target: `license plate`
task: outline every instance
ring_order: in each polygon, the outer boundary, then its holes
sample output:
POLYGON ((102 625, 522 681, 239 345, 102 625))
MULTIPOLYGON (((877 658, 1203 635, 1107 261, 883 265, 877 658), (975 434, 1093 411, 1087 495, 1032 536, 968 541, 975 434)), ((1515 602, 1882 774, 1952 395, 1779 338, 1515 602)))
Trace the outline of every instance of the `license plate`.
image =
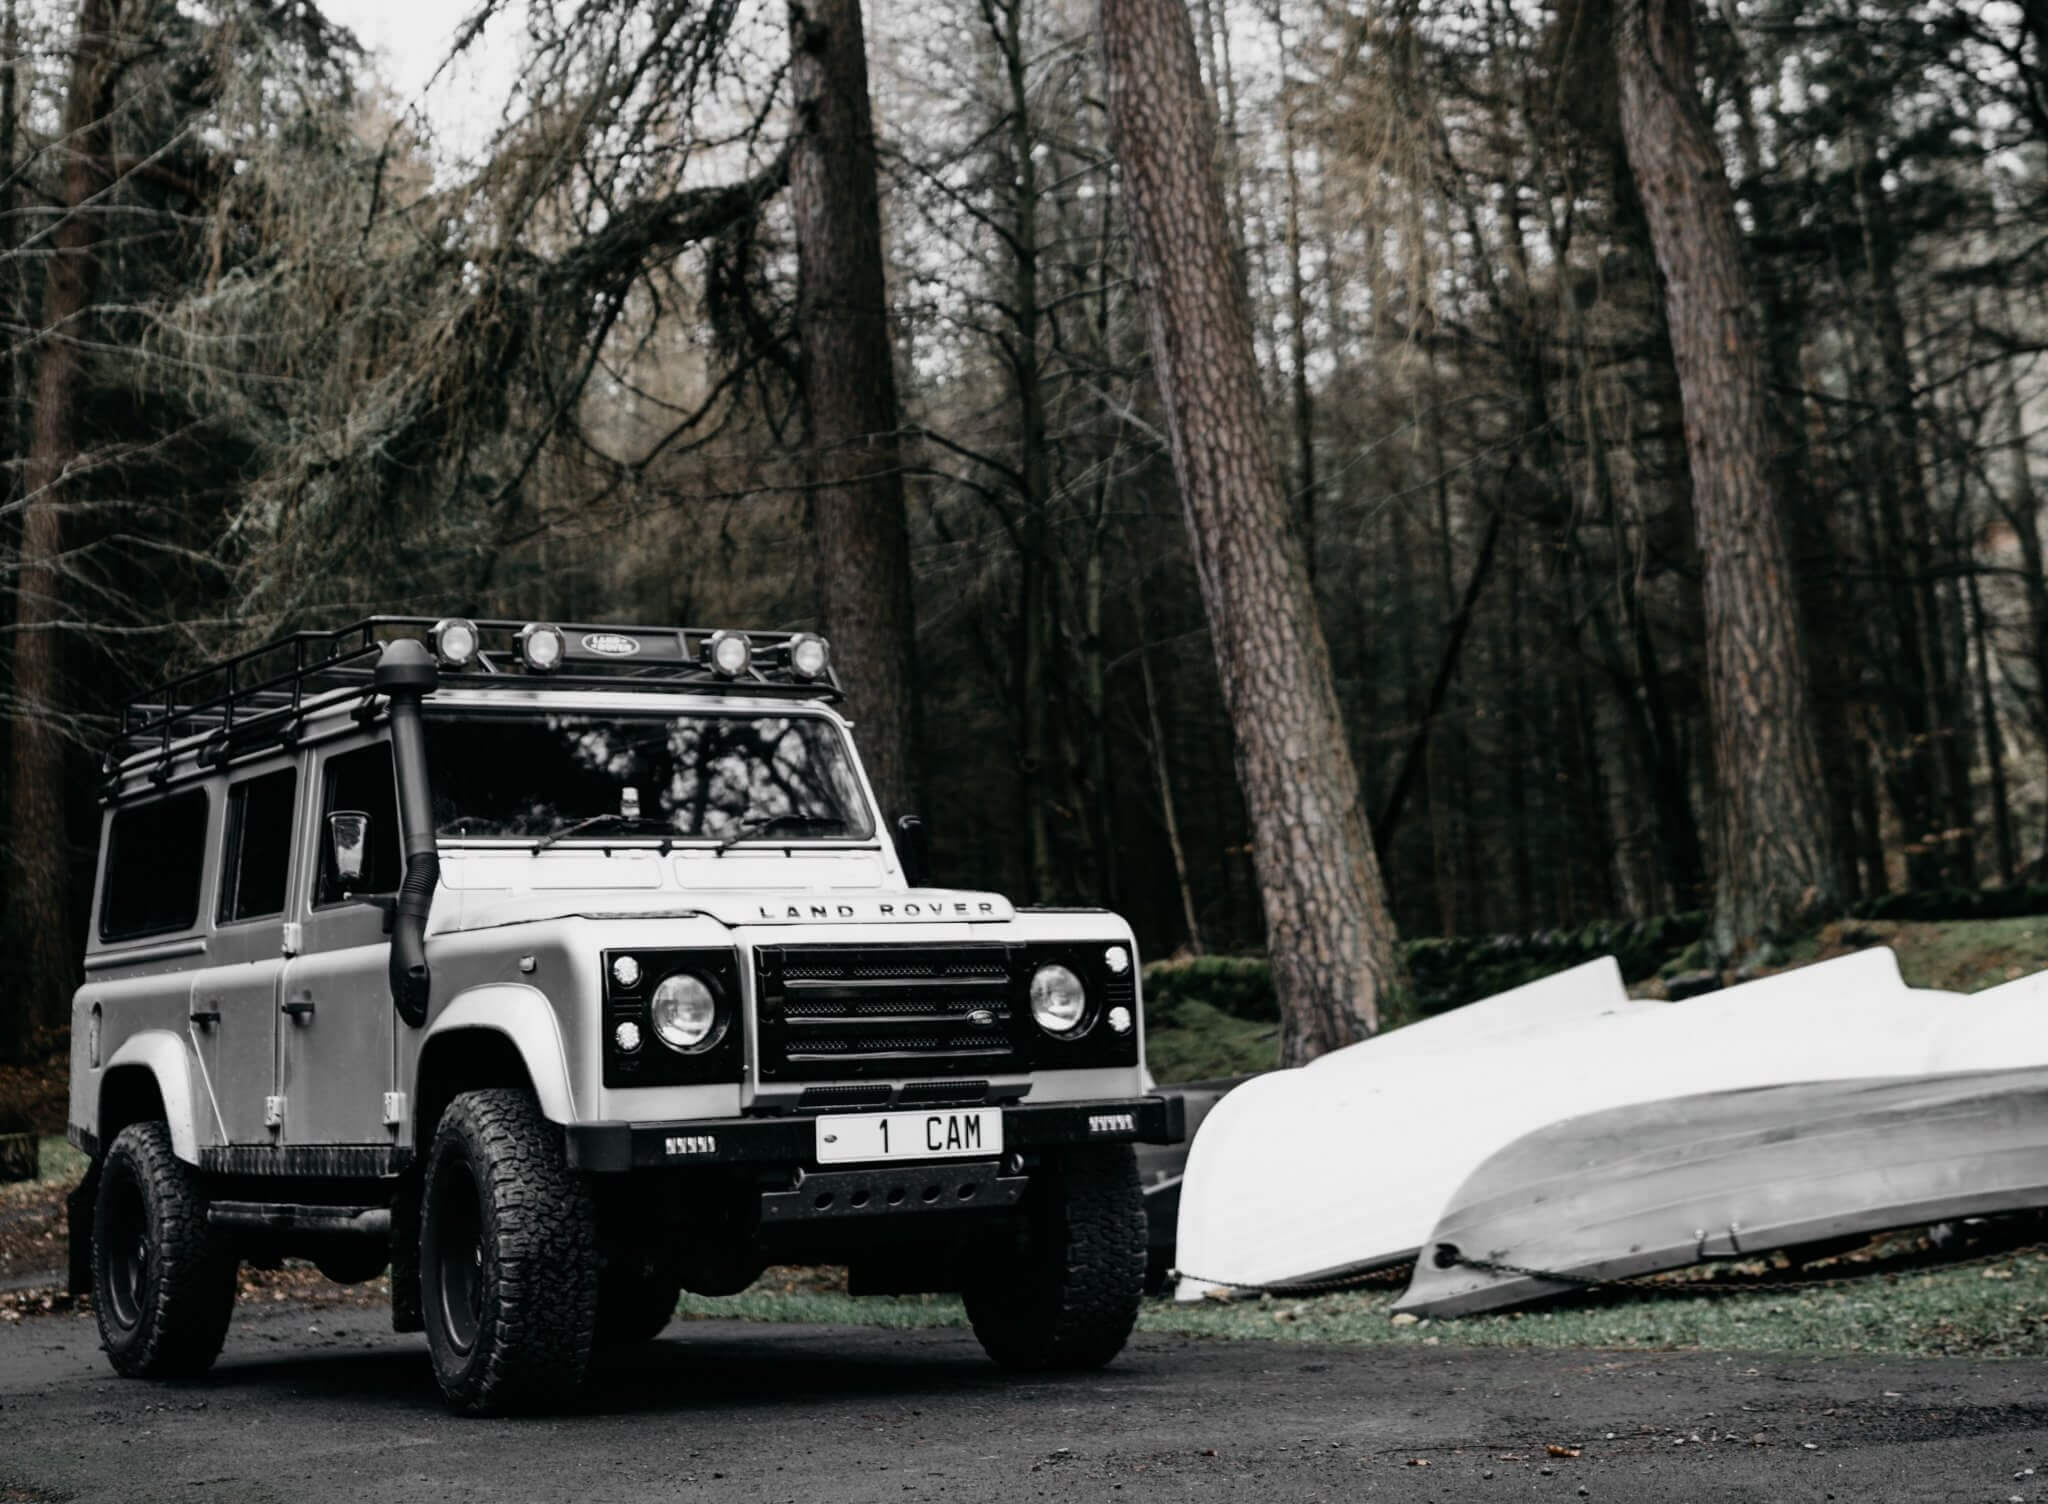
POLYGON ((999 1109, 936 1110, 819 1118, 816 1123, 816 1156, 820 1164, 998 1156, 1003 1150, 1002 1116, 999 1109))

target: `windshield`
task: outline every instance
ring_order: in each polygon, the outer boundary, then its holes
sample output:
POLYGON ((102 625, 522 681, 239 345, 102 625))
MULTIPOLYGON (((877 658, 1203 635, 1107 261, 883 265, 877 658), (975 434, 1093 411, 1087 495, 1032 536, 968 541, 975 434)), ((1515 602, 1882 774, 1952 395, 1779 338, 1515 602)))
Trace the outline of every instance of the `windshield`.
POLYGON ((654 838, 728 840, 756 828, 761 839, 867 839, 875 832, 849 750, 835 723, 816 715, 673 714, 443 714, 425 721, 438 835, 482 838, 654 838))

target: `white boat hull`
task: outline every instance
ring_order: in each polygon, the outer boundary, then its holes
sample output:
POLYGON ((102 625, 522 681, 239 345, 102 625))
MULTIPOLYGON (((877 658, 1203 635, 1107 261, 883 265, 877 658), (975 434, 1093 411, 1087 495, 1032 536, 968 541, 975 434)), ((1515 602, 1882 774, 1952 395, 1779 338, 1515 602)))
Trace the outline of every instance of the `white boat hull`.
MULTIPOLYGON (((1515 1140, 1568 1117, 1676 1097, 1793 1082, 1923 1074, 1972 1000, 1905 987, 1892 952, 1881 947, 1675 1004, 1629 1002, 1611 960, 1575 970, 1245 1085, 1217 1106, 1191 1147, 1182 1195, 1178 1243, 1181 1299, 1199 1299, 1207 1287, 1301 1284, 1405 1261, 1426 1241, 1452 1193, 1486 1159, 1515 1140)), ((1950 1049, 1954 1059, 1970 1059, 1991 1047, 1989 1036, 1950 1049)), ((2023 1002, 1983 993, 1996 1010, 2024 1011, 2023 1002)), ((2048 1026, 2042 1027, 2039 1060, 2048 1064, 2048 1026)), ((2008 1055, 1998 1065, 2034 1063, 2008 1055)))
POLYGON ((1667 1100, 1574 1118, 1525 1136, 1491 1157, 1458 1189, 1423 1249, 1398 1310, 1438 1318, 1499 1309, 1606 1281, 1928 1223, 2048 1205, 2048 1066, 2024 1069, 1785 1085, 1667 1100))

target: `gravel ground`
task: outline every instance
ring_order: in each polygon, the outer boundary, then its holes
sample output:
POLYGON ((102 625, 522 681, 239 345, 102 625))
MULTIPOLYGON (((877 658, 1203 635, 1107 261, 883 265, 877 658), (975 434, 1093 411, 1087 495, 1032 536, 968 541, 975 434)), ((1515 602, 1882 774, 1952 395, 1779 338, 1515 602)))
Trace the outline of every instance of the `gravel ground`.
POLYGON ((585 1398, 562 1416, 522 1421, 458 1421, 440 1409, 420 1338, 390 1335, 382 1311, 284 1300, 245 1303, 214 1375, 189 1385, 119 1381, 104 1366, 89 1316, 40 1314, 0 1326, 0 1501, 290 1500, 575 1500, 892 1501, 939 1496, 984 1504, 1075 1497, 1109 1500, 1477 1499, 2034 1501, 2048 1495, 2048 1399, 2036 1361, 1823 1358, 1714 1354, 1319 1347, 1145 1335, 1106 1373, 1061 1379, 1007 1377, 985 1363, 967 1333, 680 1320, 660 1342, 603 1364, 585 1398))

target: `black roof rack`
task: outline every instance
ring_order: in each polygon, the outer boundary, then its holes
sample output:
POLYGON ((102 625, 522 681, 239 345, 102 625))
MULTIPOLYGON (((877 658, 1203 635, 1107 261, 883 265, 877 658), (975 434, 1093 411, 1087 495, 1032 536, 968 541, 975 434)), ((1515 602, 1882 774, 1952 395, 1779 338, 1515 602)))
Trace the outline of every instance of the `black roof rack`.
MULTIPOLYGON (((158 776, 167 776, 172 746, 205 735, 201 758, 222 761, 255 745, 294 740, 304 712, 346 690, 369 697, 375 665, 384 643, 407 637, 429 642, 442 617, 373 616, 334 630, 297 632, 170 680, 123 707, 119 740, 108 761, 110 774, 137 755, 159 752, 158 776)), ((473 619, 480 647, 472 663, 441 669, 443 687, 521 682, 536 687, 719 693, 829 701, 841 699, 841 685, 829 663, 821 678, 805 679, 790 664, 790 647, 800 634, 785 631, 745 632, 753 648, 750 666, 735 677, 711 669, 705 651, 713 629, 615 624, 553 623, 565 639, 562 667, 546 674, 526 669, 517 638, 529 622, 473 619)))

